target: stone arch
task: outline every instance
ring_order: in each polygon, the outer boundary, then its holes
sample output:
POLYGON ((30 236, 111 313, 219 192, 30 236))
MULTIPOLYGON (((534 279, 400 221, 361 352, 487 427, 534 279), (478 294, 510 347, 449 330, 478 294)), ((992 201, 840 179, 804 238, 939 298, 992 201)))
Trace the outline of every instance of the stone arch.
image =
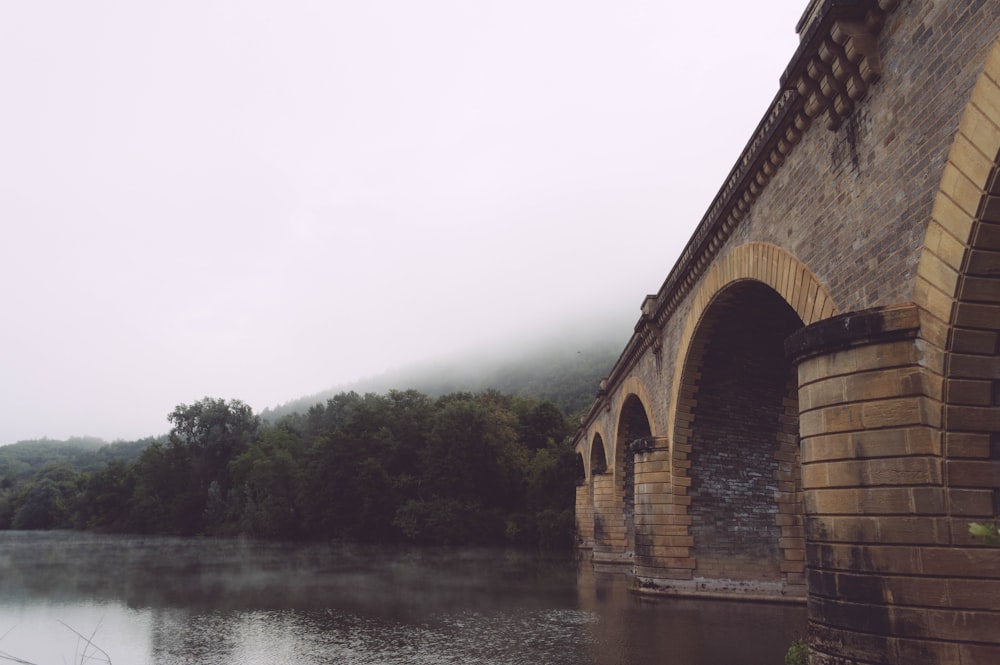
POLYGON ((827 290, 804 264, 782 248, 772 244, 761 242, 751 242, 733 248, 728 254, 713 263, 692 299, 693 306, 685 321, 672 383, 670 404, 675 405, 668 414, 667 431, 671 433, 671 445, 686 432, 686 422, 678 420, 678 411, 684 411, 685 398, 690 399, 683 385, 684 378, 682 368, 692 351, 692 343, 706 311, 722 292, 735 283, 750 280, 767 285, 792 308, 805 326, 838 314, 838 308, 827 290))
MULTIPOLYGON (((654 403, 650 397, 650 393, 645 383, 634 375, 629 375, 616 391, 612 412, 616 415, 614 421, 616 425, 620 422, 626 402, 632 397, 638 400, 643 406, 652 436, 657 436, 660 431, 655 412, 650 408, 654 403)), ((623 452, 620 448, 616 430, 616 436, 612 446, 614 459, 618 460, 623 452)))
POLYGON ((943 477, 947 515, 960 522, 951 529, 952 545, 970 544, 962 522, 996 520, 1000 515, 1000 405, 997 395, 1000 389, 1000 38, 994 42, 963 113, 945 165, 923 245, 914 292, 914 303, 921 309, 920 337, 932 343, 939 353, 926 358, 927 369, 944 380, 928 382, 928 395, 941 401, 941 454, 945 461, 943 477))
POLYGON ((587 466, 587 477, 589 478, 596 474, 600 474, 605 472, 609 469, 607 450, 602 436, 600 432, 595 432, 590 440, 588 465, 587 466))
POLYGON ((700 319, 683 366, 685 393, 678 409, 678 421, 686 424, 675 432, 673 461, 675 493, 684 493, 694 577, 702 589, 722 592, 737 591, 774 595, 804 593, 804 536, 798 444, 798 382, 795 367, 784 351, 785 338, 804 325, 796 311, 771 287, 756 280, 737 280, 718 293, 700 319))
POLYGON ((673 378, 668 426, 675 510, 688 528, 684 539, 675 541, 686 550, 692 576, 702 590, 714 586, 715 590, 798 596, 805 595, 805 540, 798 444, 798 384, 793 365, 784 355, 783 339, 794 330, 836 314, 838 308, 827 290, 804 264, 779 246, 754 241, 734 248, 711 267, 692 297, 693 306, 686 317, 673 378), (731 342, 763 336, 769 341, 745 344, 730 361, 760 368, 743 375, 718 366, 726 351, 725 330, 742 326, 742 317, 752 323, 751 330, 740 329, 731 342), (753 456, 754 462, 747 466, 741 458, 726 461, 727 449, 711 442, 728 438, 743 442, 736 445, 753 456), (724 425, 710 414, 731 412, 748 421, 746 433, 724 425), (725 496, 722 484, 735 489, 728 497, 729 506, 712 506, 711 502, 725 496), (715 464, 723 475, 713 478, 719 487, 713 489, 707 468, 715 464))
POLYGON ((616 460, 615 486, 616 498, 620 497, 624 520, 627 552, 634 552, 636 540, 636 472, 635 461, 636 455, 652 449, 653 436, 646 404, 634 393, 630 393, 624 398, 618 412, 615 440, 616 460))

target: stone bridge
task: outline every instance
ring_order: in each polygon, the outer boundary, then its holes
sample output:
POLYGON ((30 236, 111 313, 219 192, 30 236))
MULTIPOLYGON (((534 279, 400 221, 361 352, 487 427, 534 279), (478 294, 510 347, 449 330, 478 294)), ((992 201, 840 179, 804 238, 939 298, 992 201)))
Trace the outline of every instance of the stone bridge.
POLYGON ((629 565, 636 589, 659 593, 807 602, 812 663, 1000 664, 1000 551, 968 536, 969 522, 995 522, 1000 502, 1000 3, 996 0, 813 0, 799 24, 800 45, 789 61, 773 103, 657 294, 646 297, 633 335, 601 387, 574 440, 586 472, 576 501, 579 544, 595 561, 629 565))

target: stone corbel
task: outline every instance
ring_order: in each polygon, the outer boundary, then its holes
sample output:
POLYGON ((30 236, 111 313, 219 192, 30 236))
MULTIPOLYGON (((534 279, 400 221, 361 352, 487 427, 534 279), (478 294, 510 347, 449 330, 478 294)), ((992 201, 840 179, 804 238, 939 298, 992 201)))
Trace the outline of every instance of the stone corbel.
POLYGON ((863 23, 859 22, 835 21, 831 31, 831 39, 842 47, 847 61, 854 65, 857 73, 865 83, 872 83, 882 75, 882 66, 877 43, 877 32, 869 22, 863 23))
POLYGON ((608 398, 608 377, 603 377, 600 382, 598 390, 596 394, 596 400, 604 409, 606 411, 610 412, 611 406, 610 401, 608 398))
POLYGON ((831 21, 824 33, 813 38, 811 54, 805 55, 799 67, 795 87, 805 100, 801 111, 810 120, 826 113, 825 127, 835 131, 853 111, 856 104, 865 98, 871 84, 879 79, 883 71, 878 45, 878 36, 885 22, 886 12, 892 11, 896 3, 888 0, 877 5, 873 4, 863 15, 844 16, 831 21))

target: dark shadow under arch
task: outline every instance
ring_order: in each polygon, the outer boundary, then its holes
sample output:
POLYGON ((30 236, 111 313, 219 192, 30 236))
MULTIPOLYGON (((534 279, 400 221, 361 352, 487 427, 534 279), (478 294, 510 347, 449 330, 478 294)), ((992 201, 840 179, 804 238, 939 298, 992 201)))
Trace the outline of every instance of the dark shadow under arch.
POLYGON ((797 378, 794 367, 784 354, 784 339, 804 324, 795 312, 773 289, 759 282, 743 281, 730 286, 710 306, 702 320, 685 367, 686 383, 693 399, 690 411, 688 512, 696 567, 695 576, 703 578, 781 582, 785 577, 782 567, 784 542, 802 539, 802 510, 799 495, 797 378))
POLYGON ((636 543, 635 514, 635 455, 651 448, 652 434, 646 409, 638 396, 631 394, 625 399, 620 413, 616 437, 616 468, 619 469, 616 489, 621 495, 627 542, 627 551, 634 552, 636 543))
POLYGON ((591 475, 599 475, 604 473, 608 470, 607 457, 604 443, 600 434, 594 434, 591 444, 590 459, 590 471, 591 475))

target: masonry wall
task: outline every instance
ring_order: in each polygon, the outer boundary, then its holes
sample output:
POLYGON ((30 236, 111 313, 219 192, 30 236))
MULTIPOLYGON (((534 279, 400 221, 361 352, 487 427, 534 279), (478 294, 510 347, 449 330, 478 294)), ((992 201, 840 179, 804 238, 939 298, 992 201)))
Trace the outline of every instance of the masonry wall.
POLYGON ((878 43, 884 73, 844 124, 833 132, 816 120, 763 191, 730 241, 731 246, 758 240, 778 245, 803 262, 829 291, 841 312, 912 301, 917 268, 937 187, 961 117, 988 50, 1000 30, 1000 13, 994 0, 929 1, 906 0, 889 16, 878 43))

